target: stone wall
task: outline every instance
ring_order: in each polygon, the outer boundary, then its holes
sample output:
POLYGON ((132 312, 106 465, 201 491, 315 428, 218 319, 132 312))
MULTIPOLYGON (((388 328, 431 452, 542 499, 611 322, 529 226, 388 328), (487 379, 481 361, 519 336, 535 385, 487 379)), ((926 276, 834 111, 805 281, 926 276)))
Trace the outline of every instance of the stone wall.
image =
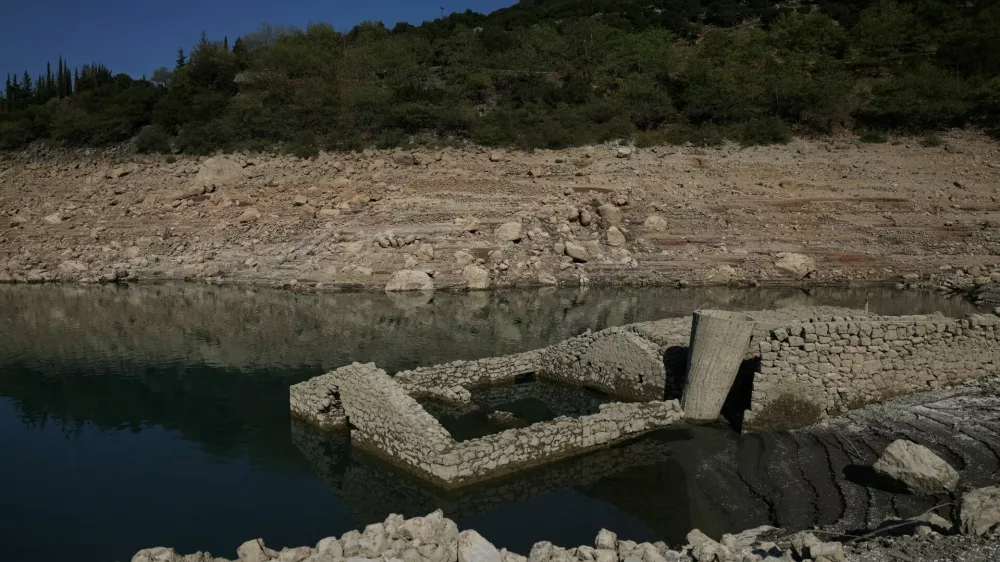
POLYGON ((784 429, 809 423, 894 396, 936 389, 1000 373, 1000 318, 989 314, 954 320, 940 315, 894 317, 824 318, 777 327, 760 326, 751 344, 750 359, 759 358, 760 364, 754 375, 750 410, 744 415, 744 428, 750 430, 784 429))
POLYGON ((382 370, 371 364, 363 365, 355 363, 334 372, 344 409, 352 427, 351 440, 362 447, 374 450, 392 459, 400 465, 433 478, 448 482, 455 479, 456 458, 449 454, 455 443, 450 434, 426 411, 382 370))
POLYGON ((471 398, 469 391, 476 388, 514 383, 517 376, 536 372, 541 364, 541 351, 535 350, 529 352, 469 361, 462 360, 428 367, 422 367, 397 373, 394 378, 403 388, 413 396, 434 398, 449 403, 468 404, 471 398))
POLYGON ((299 418, 323 430, 332 431, 347 428, 347 418, 340 401, 339 390, 331 372, 308 380, 291 387, 290 392, 290 408, 292 416, 299 418))
POLYGON ((383 371, 372 365, 353 364, 331 373, 352 428, 351 435, 352 443, 436 484, 449 488, 490 479, 524 468, 549 462, 629 439, 646 432, 671 425, 684 417, 677 402, 616 403, 602 405, 599 413, 574 419, 560 418, 459 443, 397 383, 383 371))

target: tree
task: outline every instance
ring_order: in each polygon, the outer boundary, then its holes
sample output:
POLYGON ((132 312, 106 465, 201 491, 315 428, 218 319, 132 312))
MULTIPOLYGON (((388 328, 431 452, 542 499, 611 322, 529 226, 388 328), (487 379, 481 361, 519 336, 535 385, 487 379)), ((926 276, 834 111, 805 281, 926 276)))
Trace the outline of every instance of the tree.
POLYGON ((179 69, 185 66, 186 62, 185 60, 185 56, 183 48, 179 48, 177 56, 175 65, 175 69, 179 69))
POLYGON ((223 48, 225 51, 229 51, 229 47, 228 36, 225 36, 223 42, 223 48))
POLYGON ((165 67, 160 67, 154 71, 151 78, 151 82, 158 87, 169 87, 173 73, 165 67))

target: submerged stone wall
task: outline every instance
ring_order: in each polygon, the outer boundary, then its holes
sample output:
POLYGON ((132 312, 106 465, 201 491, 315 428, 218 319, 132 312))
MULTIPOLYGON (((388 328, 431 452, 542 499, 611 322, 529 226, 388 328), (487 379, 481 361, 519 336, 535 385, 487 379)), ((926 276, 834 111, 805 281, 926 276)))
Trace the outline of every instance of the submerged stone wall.
POLYGON ((1000 373, 1000 316, 985 314, 962 319, 953 319, 938 315, 898 317, 878 317, 823 319, 777 327, 761 327, 751 344, 751 359, 759 358, 760 365, 754 374, 750 409, 744 415, 744 428, 750 430, 784 429, 809 423, 894 396, 931 390, 1000 373))
POLYGON ((352 427, 351 438, 354 444, 441 486, 453 487, 497 477, 513 471, 563 458, 628 439, 649 431, 671 425, 683 417, 678 402, 619 403, 602 405, 599 413, 578 418, 560 418, 459 443, 397 383, 383 371, 372 365, 352 364, 331 374, 338 388, 343 407, 352 427))

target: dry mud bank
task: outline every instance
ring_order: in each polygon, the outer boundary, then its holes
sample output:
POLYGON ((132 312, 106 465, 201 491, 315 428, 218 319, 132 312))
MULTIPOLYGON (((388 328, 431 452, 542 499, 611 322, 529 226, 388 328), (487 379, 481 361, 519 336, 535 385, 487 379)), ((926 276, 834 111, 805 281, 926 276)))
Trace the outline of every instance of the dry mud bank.
POLYGON ((966 287, 1000 279, 1000 145, 984 136, 953 131, 945 147, 922 147, 916 138, 882 145, 802 140, 776 147, 699 149, 670 147, 625 150, 607 146, 527 153, 461 149, 322 155, 314 160, 239 154, 207 159, 89 155, 41 150, 0 156, 0 282, 196 279, 309 289, 482 288, 559 284, 703 284, 784 285, 887 281, 927 287, 966 287))

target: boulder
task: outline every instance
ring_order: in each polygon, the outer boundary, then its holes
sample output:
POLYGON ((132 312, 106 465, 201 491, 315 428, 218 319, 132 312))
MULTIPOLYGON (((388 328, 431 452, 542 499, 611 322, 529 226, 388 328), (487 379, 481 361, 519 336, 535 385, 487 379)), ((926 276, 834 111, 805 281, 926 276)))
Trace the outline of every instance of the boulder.
POLYGON ((328 554, 335 558, 343 558, 343 549, 337 537, 327 537, 318 542, 315 549, 318 554, 328 554))
POLYGON ((139 551, 132 559, 132 562, 181 562, 182 559, 173 548, 159 547, 139 551))
POLYGON ((458 544, 458 562, 501 562, 501 557, 498 549, 474 530, 467 530, 459 533, 458 544))
POLYGON ((593 215, 590 210, 586 209, 581 209, 579 213, 579 221, 580 225, 586 227, 590 226, 593 222, 593 215))
POLYGON ((488 289, 490 285, 490 279, 489 272, 485 269, 476 265, 470 264, 463 269, 463 279, 467 282, 469 290, 479 290, 488 289))
POLYGON ((225 156, 217 156, 206 160, 202 163, 195 177, 195 184, 203 187, 208 190, 238 183, 245 178, 243 168, 237 161, 225 156))
POLYGON ((602 529, 598 534, 595 540, 595 547, 598 549, 615 549, 617 541, 617 534, 606 529, 602 529))
POLYGON ((388 282, 385 288, 385 292, 412 291, 434 291, 434 286, 433 281, 428 274, 422 271, 412 270, 400 270, 393 275, 388 282))
POLYGON ((268 562, 276 557, 276 553, 265 546, 263 539, 255 539, 243 543, 237 550, 238 558, 239 562, 268 562))
POLYGON ((606 227, 617 226, 622 224, 622 214, 620 209, 613 204, 607 203, 602 205, 597 209, 601 217, 602 224, 606 227))
POLYGON ((776 255, 775 268, 784 273, 790 276, 801 280, 817 270, 817 266, 815 260, 808 256, 801 254, 784 252, 776 255))
POLYGON ((619 147, 616 152, 616 158, 629 158, 633 152, 631 148, 627 147, 619 147))
POLYGON ((566 255, 570 256, 574 261, 581 262, 587 262, 588 258, 588 253, 587 249, 584 245, 569 241, 565 242, 565 249, 566 255))
POLYGON ((249 208, 240 215, 237 220, 241 223, 247 223, 254 222, 261 218, 261 213, 255 208, 249 208))
POLYGON ((955 469, 929 449, 921 445, 905 440, 898 440, 889 445, 873 467, 877 473, 902 483, 912 492, 924 494, 931 494, 954 491, 959 481, 959 474, 955 469))
POLYGON ((277 562, 301 562, 311 557, 313 553, 311 548, 307 547, 296 547, 298 548, 285 549, 278 555, 277 562))
POLYGON ((644 227, 649 230, 657 232, 661 232, 666 231, 668 225, 667 221, 663 217, 655 215, 651 215, 646 219, 644 223, 644 227))
POLYGON ((988 487, 970 491, 963 495, 960 507, 960 513, 961 533, 968 535, 981 536, 1000 525, 1000 487, 988 487))
POLYGON ((732 553, 723 545, 707 536, 699 530, 695 529, 688 533, 686 537, 691 557, 698 562, 728 562, 733 559, 732 553))
POLYGON ((494 151, 490 152, 489 156, 489 160, 494 163, 501 162, 505 160, 505 155, 503 151, 494 151))
POLYGON ((397 152, 393 154, 393 162, 397 165, 402 166, 406 166, 415 165, 416 162, 412 154, 407 152, 397 152))
POLYGON ((495 234, 498 239, 502 241, 513 242, 519 241, 522 236, 522 225, 518 222, 509 222, 502 225, 496 229, 495 234))
POLYGON ((552 556, 554 548, 552 543, 547 541, 541 541, 533 545, 528 557, 529 562, 548 562, 552 556))
POLYGON ((608 228, 606 238, 607 236, 607 243, 609 246, 618 247, 623 245, 627 242, 625 236, 619 228, 613 226, 608 228))

